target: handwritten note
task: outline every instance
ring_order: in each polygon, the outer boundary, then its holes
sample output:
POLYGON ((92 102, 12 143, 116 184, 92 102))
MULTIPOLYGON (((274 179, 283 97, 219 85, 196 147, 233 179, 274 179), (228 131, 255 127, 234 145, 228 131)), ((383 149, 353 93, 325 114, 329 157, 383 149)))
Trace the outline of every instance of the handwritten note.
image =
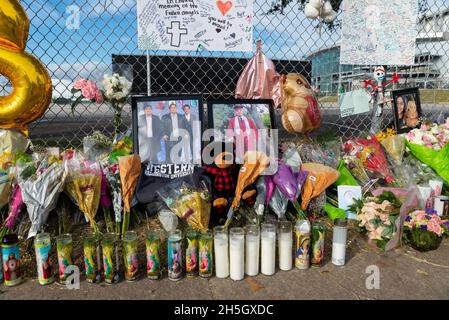
POLYGON ((141 50, 177 50, 200 51, 204 50, 215 51, 252 51, 253 34, 253 0, 137 0, 138 34, 138 45, 141 50))

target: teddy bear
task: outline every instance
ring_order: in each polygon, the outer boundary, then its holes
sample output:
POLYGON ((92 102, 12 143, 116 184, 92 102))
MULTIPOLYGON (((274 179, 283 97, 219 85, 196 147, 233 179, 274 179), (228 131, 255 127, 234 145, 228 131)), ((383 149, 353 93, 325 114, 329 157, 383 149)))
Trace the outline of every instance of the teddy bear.
MULTIPOLYGON (((233 145, 231 144, 219 142, 213 142, 207 146, 209 150, 222 150, 213 155, 213 163, 203 167, 205 176, 206 175, 210 178, 212 186, 212 206, 211 223, 219 224, 223 224, 235 193, 239 167, 235 162, 233 145), (222 144, 221 148, 217 144, 222 144)), ((250 206, 254 205, 256 197, 256 191, 255 187, 250 186, 243 192, 242 199, 250 206)))

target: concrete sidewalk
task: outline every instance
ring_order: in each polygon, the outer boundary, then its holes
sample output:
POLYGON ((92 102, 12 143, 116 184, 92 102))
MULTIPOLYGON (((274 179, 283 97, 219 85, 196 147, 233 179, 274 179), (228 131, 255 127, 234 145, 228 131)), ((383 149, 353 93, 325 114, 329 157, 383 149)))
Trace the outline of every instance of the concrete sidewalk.
MULTIPOLYGON (((238 299, 389 299, 449 299, 449 239, 444 239, 438 250, 426 253, 420 253, 406 246, 393 252, 381 253, 367 245, 366 239, 352 230, 349 238, 348 261, 345 267, 335 267, 330 261, 330 248, 326 248, 326 263, 323 267, 304 271, 295 269, 287 272, 279 271, 273 276, 246 277, 243 281, 235 282, 229 279, 220 279, 213 277, 208 280, 197 278, 188 278, 176 283, 169 281, 165 273, 162 280, 154 281, 144 278, 132 283, 124 282, 110 286, 103 283, 95 285, 86 283, 83 276, 79 290, 69 290, 64 286, 55 283, 48 286, 40 286, 37 280, 30 277, 21 285, 10 288, 1 285, 0 299, 159 299, 223 299, 227 300, 238 299), (366 279, 371 275, 366 272, 367 266, 376 265, 380 271, 380 288, 368 290, 366 286, 366 279)), ((35 268, 34 264, 28 267, 35 268)))

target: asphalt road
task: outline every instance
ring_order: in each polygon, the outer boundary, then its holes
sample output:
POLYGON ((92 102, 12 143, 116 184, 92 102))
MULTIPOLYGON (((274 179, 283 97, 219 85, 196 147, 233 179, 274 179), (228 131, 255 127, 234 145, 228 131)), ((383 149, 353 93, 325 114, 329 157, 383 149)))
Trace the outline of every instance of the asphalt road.
MULTIPOLYGON (((68 142, 80 143, 82 138, 95 130, 99 130, 105 132, 113 132, 112 118, 113 114, 107 105, 77 105, 74 115, 71 115, 71 110, 70 105, 60 105, 52 104, 42 119, 34 123, 30 127, 30 135, 32 139, 68 142)), ((342 135, 347 138, 351 137, 369 129, 371 124, 371 114, 364 114, 341 118, 339 110, 336 105, 326 104, 321 106, 323 121, 323 125, 321 130, 332 130, 338 132, 342 135)), ((436 121, 449 117, 449 104, 445 105, 422 105, 423 115, 430 116, 431 120, 436 121)), ((123 131, 131 127, 131 119, 130 106, 125 106, 123 114, 123 131)), ((393 121, 393 117, 391 111, 387 110, 384 117, 384 124, 387 125, 393 121)), ((277 117, 278 127, 281 127, 279 117, 277 117)), ((280 136, 287 134, 281 131, 280 136)))

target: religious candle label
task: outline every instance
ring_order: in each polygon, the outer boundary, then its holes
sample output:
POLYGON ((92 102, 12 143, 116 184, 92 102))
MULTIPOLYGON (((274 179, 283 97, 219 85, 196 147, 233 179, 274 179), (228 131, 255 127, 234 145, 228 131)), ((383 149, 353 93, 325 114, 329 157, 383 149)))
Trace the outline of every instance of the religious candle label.
POLYGON ((147 274, 148 278, 156 280, 160 278, 160 246, 161 244, 159 239, 153 240, 148 240, 147 238, 146 243, 147 266, 147 274))
POLYGON ((35 245, 36 260, 37 264, 38 280, 40 284, 44 285, 53 282, 53 272, 50 259, 51 245, 50 243, 46 244, 39 244, 35 245))
POLYGON ((2 251, 3 265, 4 277, 5 285, 9 286, 13 286, 21 282, 21 278, 22 274, 21 273, 20 256, 19 249, 18 245, 2 245, 2 251))

